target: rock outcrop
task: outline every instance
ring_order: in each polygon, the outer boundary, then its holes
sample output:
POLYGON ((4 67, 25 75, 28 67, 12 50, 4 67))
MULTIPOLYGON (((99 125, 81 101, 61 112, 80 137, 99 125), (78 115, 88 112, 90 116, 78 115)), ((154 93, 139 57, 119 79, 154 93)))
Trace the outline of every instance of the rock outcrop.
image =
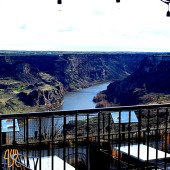
POLYGON ((1 98, 0 103, 0 111, 3 113, 35 111, 54 110, 62 105, 64 92, 63 84, 54 77, 47 73, 41 71, 30 63, 24 60, 24 56, 21 61, 16 58, 11 56, 7 58, 5 56, 1 56, 0 61, 0 89, 1 98))
POLYGON ((111 105, 130 105, 137 104, 150 103, 154 103, 169 102, 170 100, 170 56, 163 57, 159 56, 158 57, 154 56, 153 57, 149 57, 144 59, 140 64, 137 70, 129 76, 123 80, 119 81, 116 81, 112 83, 108 86, 106 91, 104 91, 99 94, 94 98, 98 104, 99 105, 101 101, 106 101, 111 105), (105 96, 104 100, 101 100, 101 93, 104 97, 105 96))
POLYGON ((25 105, 34 107, 36 106, 40 106, 44 105, 48 111, 49 110, 50 110, 58 108, 62 104, 63 100, 63 95, 60 90, 55 89, 47 90, 35 89, 37 90, 32 90, 31 92, 27 94, 26 92, 20 92, 18 95, 19 98, 25 105))

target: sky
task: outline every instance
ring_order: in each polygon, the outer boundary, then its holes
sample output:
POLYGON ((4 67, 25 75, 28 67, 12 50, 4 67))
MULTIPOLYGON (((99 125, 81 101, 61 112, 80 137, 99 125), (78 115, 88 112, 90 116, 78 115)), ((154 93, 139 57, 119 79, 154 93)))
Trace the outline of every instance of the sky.
POLYGON ((62 5, 58 5, 56 0, 0 0, 0 50, 18 50, 65 51, 155 51, 153 52, 161 51, 170 52, 170 17, 166 17, 166 13, 168 9, 167 5, 159 0, 120 0, 120 3, 116 3, 116 0, 62 0, 62 5))

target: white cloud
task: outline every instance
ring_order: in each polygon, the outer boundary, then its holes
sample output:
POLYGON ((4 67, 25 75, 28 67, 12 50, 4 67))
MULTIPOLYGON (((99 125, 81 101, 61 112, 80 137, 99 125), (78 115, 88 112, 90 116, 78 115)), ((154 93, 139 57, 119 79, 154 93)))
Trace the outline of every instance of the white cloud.
POLYGON ((0 20, 1 24, 0 29, 0 49, 45 50, 123 50, 156 51, 170 51, 170 47, 168 45, 168 41, 170 38, 170 18, 166 17, 167 5, 158 0, 123 0, 119 3, 117 3, 113 0, 62 0, 64 5, 57 5, 57 0, 0 0, 0 20))

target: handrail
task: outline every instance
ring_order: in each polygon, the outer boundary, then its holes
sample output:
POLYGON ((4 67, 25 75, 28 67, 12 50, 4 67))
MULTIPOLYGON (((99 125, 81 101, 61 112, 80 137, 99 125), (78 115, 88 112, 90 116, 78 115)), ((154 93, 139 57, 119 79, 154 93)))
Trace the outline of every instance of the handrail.
POLYGON ((59 116, 68 116, 76 114, 74 113, 81 114, 88 114, 92 113, 92 114, 100 112, 120 111, 134 110, 147 109, 155 109, 163 107, 170 107, 170 103, 166 103, 162 104, 156 104, 140 105, 122 106, 118 106, 102 108, 89 109, 75 110, 65 110, 59 111, 61 110, 51 111, 37 112, 21 113, 15 114, 17 113, 11 114, 0 114, 0 119, 10 118, 25 117, 42 117, 59 116))

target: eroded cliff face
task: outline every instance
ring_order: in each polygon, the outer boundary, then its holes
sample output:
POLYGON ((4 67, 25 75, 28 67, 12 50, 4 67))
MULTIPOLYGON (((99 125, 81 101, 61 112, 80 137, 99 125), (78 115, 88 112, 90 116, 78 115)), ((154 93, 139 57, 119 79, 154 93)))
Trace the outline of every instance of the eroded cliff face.
POLYGON ((102 107, 101 103, 112 105, 131 105, 135 104, 152 103, 156 103, 169 102, 170 100, 170 56, 163 57, 159 56, 155 56, 151 57, 150 56, 146 58, 140 63, 140 64, 137 70, 129 76, 123 80, 119 81, 116 81, 112 83, 108 86, 106 91, 102 92, 95 97, 94 100, 99 103, 98 104, 99 107, 102 107), (104 98, 103 99, 99 96, 104 96, 104 98))
POLYGON ((22 57, 15 57, 15 59, 28 63, 35 68, 41 71, 49 74, 53 76, 64 85, 64 88, 69 91, 72 90, 78 90, 76 89, 87 87, 93 84, 110 80, 119 80, 124 78, 131 74, 136 68, 138 64, 145 56, 144 54, 138 58, 138 54, 134 53, 99 53, 95 52, 91 53, 72 52, 64 53, 60 52, 60 53, 55 52, 48 55, 42 54, 40 55, 39 53, 32 55, 22 57))
POLYGON ((60 106, 62 106, 61 105, 63 101, 63 93, 62 95, 61 90, 58 90, 55 88, 51 89, 36 89, 31 91, 27 93, 28 92, 21 92, 17 95, 22 102, 27 106, 35 107, 40 106, 45 106, 47 110, 54 110, 60 106))
POLYGON ((56 79, 55 77, 41 71, 37 68, 32 66, 31 64, 24 61, 15 60, 15 57, 8 57, 8 61, 6 57, 1 57, 0 64, 1 65, 0 70, 0 92, 1 96, 0 101, 0 113, 23 112, 30 112, 50 110, 54 110, 62 105, 64 92, 63 84, 56 79))
POLYGON ((138 65, 143 58, 145 58, 146 54, 128 53, 99 53, 93 52, 91 53, 73 52, 11 52, 0 52, 0 93, 1 97, 0 102, 0 112, 4 113, 19 112, 54 110, 60 106, 63 102, 63 96, 66 91, 76 90, 90 86, 94 84, 109 81, 121 80, 125 78, 135 71, 138 65))

